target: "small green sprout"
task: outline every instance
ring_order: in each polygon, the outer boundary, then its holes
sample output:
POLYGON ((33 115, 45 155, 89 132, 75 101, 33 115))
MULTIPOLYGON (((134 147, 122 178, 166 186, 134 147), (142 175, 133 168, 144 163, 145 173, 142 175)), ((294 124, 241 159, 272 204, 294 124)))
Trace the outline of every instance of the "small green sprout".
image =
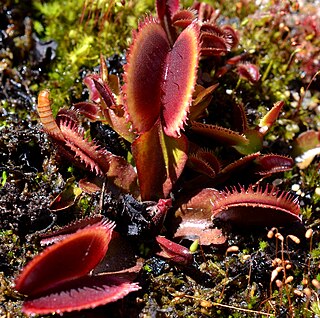
POLYGON ((152 270, 150 266, 146 264, 143 268, 144 270, 150 273, 151 271, 152 273, 152 270))
POLYGON ((197 239, 191 244, 189 249, 191 253, 193 253, 197 251, 199 244, 199 239, 197 239))
POLYGON ((0 181, 1 183, 1 187, 2 187, 6 184, 7 180, 7 172, 5 171, 3 171, 1 177, 0 181))
POLYGON ((263 251, 267 248, 269 244, 267 243, 269 242, 264 241, 260 241, 259 244, 259 248, 263 251))

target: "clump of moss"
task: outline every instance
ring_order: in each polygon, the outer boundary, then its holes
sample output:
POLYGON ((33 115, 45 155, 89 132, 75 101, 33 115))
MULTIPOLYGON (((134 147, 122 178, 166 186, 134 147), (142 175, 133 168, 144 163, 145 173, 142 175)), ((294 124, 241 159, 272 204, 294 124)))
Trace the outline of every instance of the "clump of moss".
MULTIPOLYGON (((251 113, 250 117, 254 120, 265 114, 275 102, 281 100, 285 101, 285 112, 266 138, 271 143, 275 140, 291 141, 300 133, 308 129, 318 129, 320 120, 319 105, 319 91, 318 87, 319 77, 317 73, 320 64, 319 41, 320 28, 317 18, 316 7, 309 2, 300 7, 296 1, 283 1, 279 2, 269 1, 259 4, 252 2, 240 1, 232 6, 223 2, 213 4, 221 13, 218 24, 232 24, 238 31, 240 35, 240 41, 239 52, 246 52, 248 59, 260 68, 261 78, 257 84, 251 85, 245 81, 238 82, 233 80, 227 88, 233 90, 233 95, 246 106, 247 111, 251 113)), ((221 90, 225 91, 226 86, 218 88, 217 93, 221 90)), ((233 76, 223 82, 227 84, 233 76)))
POLYGON ((0 311, 0 316, 6 316, 21 317, 21 318, 25 317, 21 312, 22 298, 14 289, 12 283, 17 274, 25 264, 31 260, 39 251, 34 240, 27 242, 23 242, 15 232, 11 230, 0 230, 0 304, 1 302, 0 311))
POLYGON ((48 75, 48 81, 42 84, 42 88, 50 88, 55 112, 65 104, 70 105, 72 101, 80 99, 82 94, 83 88, 81 79, 86 73, 86 69, 91 70, 99 64, 99 55, 110 56, 116 53, 120 54, 127 47, 130 40, 131 30, 137 26, 138 18, 153 7, 153 1, 102 1, 98 2, 86 0, 79 1, 75 0, 62 2, 58 0, 54 1, 34 1, 34 7, 39 13, 39 20, 34 22, 34 28, 43 40, 53 40, 57 42, 58 46, 56 53, 57 55, 55 60, 48 75))
POLYGON ((260 68, 262 76, 260 82, 261 87, 259 100, 261 106, 268 106, 276 100, 284 100, 286 104, 286 113, 279 122, 281 129, 277 128, 273 135, 282 136, 287 140, 292 140, 297 133, 306 129, 316 128, 319 117, 314 106, 319 97, 319 91, 315 86, 311 86, 312 91, 305 92, 306 87, 312 80, 318 69, 320 55, 318 51, 319 43, 319 26, 315 20, 315 8, 308 4, 299 8, 296 2, 285 1, 276 3, 271 1, 241 22, 241 45, 252 57, 260 68), (311 11, 314 15, 310 16, 311 11))

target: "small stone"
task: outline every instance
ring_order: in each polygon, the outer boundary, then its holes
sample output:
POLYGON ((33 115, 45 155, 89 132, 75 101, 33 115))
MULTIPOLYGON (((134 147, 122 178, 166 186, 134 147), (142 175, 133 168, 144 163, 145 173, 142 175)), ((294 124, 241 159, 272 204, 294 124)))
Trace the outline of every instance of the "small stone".
POLYGON ((295 192, 296 192, 300 189, 300 185, 298 184, 294 184, 291 186, 291 190, 295 192))
POLYGON ((310 227, 306 232, 305 235, 306 238, 309 239, 312 237, 313 231, 310 227))

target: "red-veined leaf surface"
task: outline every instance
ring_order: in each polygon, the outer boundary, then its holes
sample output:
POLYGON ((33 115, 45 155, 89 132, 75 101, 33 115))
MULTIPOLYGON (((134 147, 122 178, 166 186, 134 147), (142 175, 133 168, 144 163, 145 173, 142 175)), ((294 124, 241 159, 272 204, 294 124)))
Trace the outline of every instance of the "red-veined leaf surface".
POLYGON ((128 63, 125 67, 126 72, 124 77, 125 83, 124 89, 126 105, 126 110, 128 114, 128 118, 131 122, 134 130, 138 133, 149 131, 159 118, 161 103, 161 84, 163 80, 163 70, 170 47, 165 31, 153 18, 147 18, 144 23, 140 24, 139 29, 133 40, 128 57, 128 63))
POLYGON ((289 192, 282 192, 274 188, 264 190, 259 187, 255 189, 251 186, 247 189, 242 188, 241 186, 239 191, 235 187, 230 190, 223 191, 215 195, 215 198, 212 202, 212 209, 213 217, 228 221, 241 226, 273 226, 286 225, 291 222, 300 221, 300 208, 297 199, 292 196, 289 192))
POLYGON ((190 105, 196 79, 199 54, 199 29, 196 24, 192 24, 181 33, 175 43, 167 58, 164 76, 164 81, 162 87, 163 95, 161 100, 163 109, 162 112, 164 131, 166 135, 177 138, 180 134, 180 130, 186 120, 190 105))
POLYGON ((122 298, 131 292, 140 289, 137 283, 133 283, 126 278, 118 277, 114 274, 110 275, 89 276, 82 277, 66 284, 61 289, 35 299, 31 299, 24 302, 22 310, 26 315, 60 313, 92 308, 112 302, 122 298))
POLYGON ((40 254, 33 259, 24 269, 16 281, 16 288, 20 293, 32 296, 38 296, 50 289, 59 287, 63 283, 70 281, 88 274, 101 260, 107 251, 114 225, 111 221, 107 223, 90 226, 75 233, 47 248, 40 254))

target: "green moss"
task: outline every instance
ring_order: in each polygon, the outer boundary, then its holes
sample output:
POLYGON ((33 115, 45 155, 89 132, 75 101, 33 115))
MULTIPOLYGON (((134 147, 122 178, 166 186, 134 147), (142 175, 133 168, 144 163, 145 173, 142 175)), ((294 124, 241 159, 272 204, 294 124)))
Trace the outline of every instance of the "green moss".
POLYGON ((317 243, 316 247, 311 251, 311 256, 313 260, 319 260, 320 258, 320 243, 317 243))
POLYGON ((90 199, 87 197, 83 197, 79 200, 79 204, 78 204, 80 208, 80 210, 82 210, 84 215, 86 214, 91 207, 90 203, 90 199))
POLYGON ((259 244, 259 249, 262 251, 264 251, 268 246, 269 245, 268 242, 264 241, 260 241, 259 244))
POLYGON ((320 301, 314 301, 313 303, 312 301, 311 308, 312 312, 316 315, 320 315, 320 301))
POLYGON ((240 2, 235 5, 230 5, 223 2, 213 4, 221 10, 222 16, 226 17, 239 31, 241 49, 247 52, 248 58, 260 68, 261 78, 258 85, 252 87, 240 85, 236 93, 243 98, 243 103, 252 107, 260 105, 259 110, 263 113, 277 101, 282 100, 286 102, 285 113, 274 127, 275 131, 268 134, 267 139, 272 140, 282 137, 286 140, 293 140, 300 130, 319 126, 319 114, 309 111, 316 108, 311 104, 318 99, 318 92, 307 92, 309 97, 305 101, 304 88, 310 83, 311 78, 318 69, 312 67, 313 60, 319 58, 318 53, 313 53, 319 45, 319 40, 314 36, 314 32, 307 29, 307 22, 303 22, 304 17, 312 12, 312 8, 307 6, 303 6, 298 10, 295 2, 285 1, 277 3, 270 1, 259 7, 250 2, 240 2), (300 98, 302 104, 297 113, 300 98))
POLYGON ((63 1, 58 0, 47 2, 40 1, 36 0, 34 5, 39 14, 39 20, 35 22, 35 29, 44 40, 54 40, 58 43, 57 56, 51 68, 48 81, 42 84, 41 88, 49 88, 51 91, 51 97, 54 102, 53 109, 55 114, 62 106, 70 105, 73 100, 81 98, 83 88, 79 74, 81 69, 85 68, 91 70, 99 64, 99 55, 110 56, 116 53, 120 54, 127 47, 131 37, 131 30, 137 26, 138 18, 153 7, 153 1, 148 0, 144 1, 136 1, 124 2, 124 4, 120 1, 100 1, 98 2, 79 0, 63 1))

